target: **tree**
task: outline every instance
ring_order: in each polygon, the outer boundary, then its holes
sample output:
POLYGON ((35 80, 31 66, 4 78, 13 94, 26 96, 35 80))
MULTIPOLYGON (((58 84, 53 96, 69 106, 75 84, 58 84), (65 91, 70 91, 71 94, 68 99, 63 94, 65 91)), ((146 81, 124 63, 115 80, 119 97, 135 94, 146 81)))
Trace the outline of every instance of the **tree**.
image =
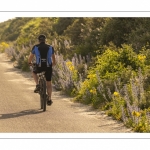
POLYGON ((107 18, 107 20, 103 28, 101 33, 101 37, 100 41, 101 45, 107 45, 110 43, 108 42, 113 42, 117 47, 121 47, 122 44, 127 42, 128 36, 130 32, 134 29, 135 29, 136 25, 136 18, 107 18))

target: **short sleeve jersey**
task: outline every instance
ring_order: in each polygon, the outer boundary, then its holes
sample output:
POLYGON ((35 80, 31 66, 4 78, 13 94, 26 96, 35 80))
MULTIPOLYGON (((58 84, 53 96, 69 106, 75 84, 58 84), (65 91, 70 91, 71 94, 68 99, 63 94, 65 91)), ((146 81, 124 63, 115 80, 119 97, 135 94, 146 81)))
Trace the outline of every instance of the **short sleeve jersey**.
MULTIPOLYGON (((39 52, 40 52, 41 59, 46 59, 47 57, 47 55, 50 45, 45 43, 46 42, 41 42, 40 44, 34 45, 31 51, 32 54, 35 54, 34 48, 35 46, 38 47, 39 52)), ((52 54, 54 54, 54 49, 52 46, 52 54)), ((46 63, 44 63, 41 65, 45 67, 46 65, 46 63)))

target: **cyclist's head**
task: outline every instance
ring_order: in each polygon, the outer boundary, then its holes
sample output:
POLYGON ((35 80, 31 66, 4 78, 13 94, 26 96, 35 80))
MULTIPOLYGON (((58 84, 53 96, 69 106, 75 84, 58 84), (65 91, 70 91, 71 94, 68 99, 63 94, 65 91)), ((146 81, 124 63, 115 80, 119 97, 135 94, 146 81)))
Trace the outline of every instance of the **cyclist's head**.
POLYGON ((47 37, 43 34, 39 35, 38 38, 39 42, 45 42, 46 38, 47 37))

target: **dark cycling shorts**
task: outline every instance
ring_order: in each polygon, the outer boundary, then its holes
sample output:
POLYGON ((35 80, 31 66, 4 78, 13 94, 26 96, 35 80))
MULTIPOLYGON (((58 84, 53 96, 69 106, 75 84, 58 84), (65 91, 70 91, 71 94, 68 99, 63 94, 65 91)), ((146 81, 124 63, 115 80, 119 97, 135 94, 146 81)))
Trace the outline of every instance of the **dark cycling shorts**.
POLYGON ((52 75, 52 66, 48 67, 35 67, 33 70, 33 71, 35 74, 40 73, 44 71, 45 71, 45 75, 46 81, 51 81, 52 75))

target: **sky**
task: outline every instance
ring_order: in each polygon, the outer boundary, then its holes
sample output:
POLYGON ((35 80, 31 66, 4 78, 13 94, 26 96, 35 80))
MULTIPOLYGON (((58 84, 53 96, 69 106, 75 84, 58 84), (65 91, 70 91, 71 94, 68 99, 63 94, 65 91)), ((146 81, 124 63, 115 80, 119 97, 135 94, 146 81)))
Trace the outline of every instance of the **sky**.
POLYGON ((0 10, 0 23, 16 17, 150 17, 150 10, 148 13, 147 11, 139 12, 141 11, 137 12, 99 12, 97 11, 93 12, 89 11, 88 13, 88 11, 84 12, 83 11, 79 12, 69 12, 65 11, 59 12, 1 12, 0 10))
POLYGON ((0 15, 0 23, 8 20, 11 19, 15 18, 15 16, 11 15, 13 16, 9 15, 11 16, 7 16, 1 17, 0 15))
POLYGON ((117 0, 94 0, 94 2, 88 1, 80 0, 69 0, 71 1, 65 0, 59 0, 51 1, 49 4, 49 0, 42 0, 42 3, 44 3, 47 5, 44 5, 44 10, 41 6, 41 1, 37 0, 28 0, 24 1, 16 0, 15 1, 9 0, 4 0, 6 1, 2 1, 1 5, 0 16, 0 22, 6 21, 15 17, 150 17, 149 0, 144 0, 144 2, 141 1, 143 0, 121 0, 123 1, 117 0))

